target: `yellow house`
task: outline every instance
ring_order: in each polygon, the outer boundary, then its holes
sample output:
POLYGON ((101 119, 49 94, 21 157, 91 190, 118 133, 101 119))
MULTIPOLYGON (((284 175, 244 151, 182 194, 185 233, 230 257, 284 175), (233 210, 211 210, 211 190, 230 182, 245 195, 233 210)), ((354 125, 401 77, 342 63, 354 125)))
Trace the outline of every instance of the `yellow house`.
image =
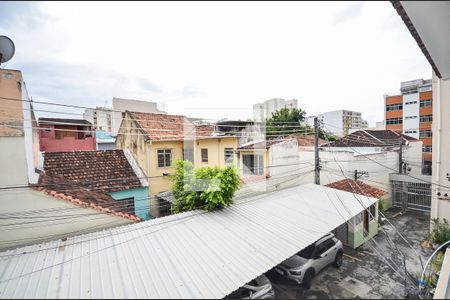
POLYGON ((116 149, 129 149, 134 155, 140 166, 149 178, 149 193, 151 197, 163 192, 171 190, 172 183, 168 177, 173 171, 174 161, 180 159, 192 161, 195 167, 210 166, 223 167, 228 164, 237 162, 236 153, 238 145, 238 138, 233 135, 225 135, 215 136, 214 125, 195 125, 184 116, 163 114, 130 112, 126 111, 116 140, 116 149))

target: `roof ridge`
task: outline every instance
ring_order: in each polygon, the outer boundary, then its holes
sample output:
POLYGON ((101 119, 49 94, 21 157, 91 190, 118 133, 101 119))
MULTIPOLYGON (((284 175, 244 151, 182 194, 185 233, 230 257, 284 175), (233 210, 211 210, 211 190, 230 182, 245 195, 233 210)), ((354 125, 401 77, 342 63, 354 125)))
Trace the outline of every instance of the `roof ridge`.
POLYGON ((369 135, 383 144, 387 145, 386 144, 386 143, 382 141, 370 133, 365 129, 362 130, 362 131, 369 135))

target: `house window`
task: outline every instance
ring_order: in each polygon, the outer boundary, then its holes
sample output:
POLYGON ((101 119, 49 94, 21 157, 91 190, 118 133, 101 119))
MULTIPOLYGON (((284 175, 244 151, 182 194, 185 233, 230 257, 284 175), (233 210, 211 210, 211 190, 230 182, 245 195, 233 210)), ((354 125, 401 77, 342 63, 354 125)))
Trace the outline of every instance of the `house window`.
POLYGON ((204 148, 202 148, 201 151, 201 161, 205 163, 209 162, 208 161, 208 149, 204 148))
POLYGON ((244 166, 243 171, 244 175, 263 175, 264 168, 263 155, 244 154, 243 157, 243 164, 244 166))
POLYGON ((134 197, 131 197, 127 198, 117 200, 120 201, 120 210, 130 214, 135 214, 135 208, 134 201, 134 197))
POLYGON ((420 122, 432 122, 432 115, 423 115, 421 116, 420 117, 420 122))
POLYGON ((224 151, 224 155, 225 163, 232 163, 233 161, 233 148, 225 148, 224 151))
POLYGON ((432 101, 431 99, 427 99, 425 100, 421 100, 420 103, 420 107, 431 107, 432 105, 432 101))
POLYGON ((194 162, 194 153, 192 148, 184 148, 183 151, 183 160, 187 160, 191 162, 194 162))
POLYGON ((432 131, 430 130, 420 130, 420 138, 425 138, 432 137, 432 131))
POLYGON ((158 149, 157 152, 158 167, 170 167, 172 164, 172 149, 158 149))

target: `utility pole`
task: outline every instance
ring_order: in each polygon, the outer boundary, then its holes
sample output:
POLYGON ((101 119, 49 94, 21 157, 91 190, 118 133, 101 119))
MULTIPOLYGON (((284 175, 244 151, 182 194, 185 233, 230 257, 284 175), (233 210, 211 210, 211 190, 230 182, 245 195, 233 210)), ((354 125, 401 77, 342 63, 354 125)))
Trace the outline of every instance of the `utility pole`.
POLYGON ((398 170, 399 174, 402 174, 403 172, 403 145, 402 138, 400 137, 399 154, 399 163, 398 170))
POLYGON ((320 169, 319 150, 319 123, 317 115, 314 119, 315 140, 315 144, 314 142, 315 148, 315 184, 320 185, 320 169))
POLYGON ((357 169, 355 169, 354 174, 354 180, 357 181, 358 179, 358 173, 357 169))

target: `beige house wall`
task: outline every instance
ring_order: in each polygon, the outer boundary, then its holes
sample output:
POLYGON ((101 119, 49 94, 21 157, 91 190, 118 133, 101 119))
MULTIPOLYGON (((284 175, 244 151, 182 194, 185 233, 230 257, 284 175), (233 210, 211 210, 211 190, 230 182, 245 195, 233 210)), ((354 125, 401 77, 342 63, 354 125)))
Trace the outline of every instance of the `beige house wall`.
POLYGON ((0 100, 0 124, 10 126, 12 127, 0 127, 0 136, 24 136, 23 127, 23 119, 22 102, 20 101, 22 98, 22 75, 20 71, 16 70, 0 69, 0 97, 3 97, 0 100), (3 99, 5 98, 11 98, 9 99, 3 99))
MULTIPOLYGON (((195 167, 213 167, 215 166, 222 167, 226 166, 225 157, 225 148, 231 148, 236 151, 238 144, 238 139, 235 137, 228 137, 226 138, 217 138, 197 140, 194 144, 194 155, 195 167), (202 162, 201 157, 201 149, 208 149, 208 162, 202 162)), ((236 163, 237 162, 237 158, 236 154, 233 154, 233 162, 236 163)))

